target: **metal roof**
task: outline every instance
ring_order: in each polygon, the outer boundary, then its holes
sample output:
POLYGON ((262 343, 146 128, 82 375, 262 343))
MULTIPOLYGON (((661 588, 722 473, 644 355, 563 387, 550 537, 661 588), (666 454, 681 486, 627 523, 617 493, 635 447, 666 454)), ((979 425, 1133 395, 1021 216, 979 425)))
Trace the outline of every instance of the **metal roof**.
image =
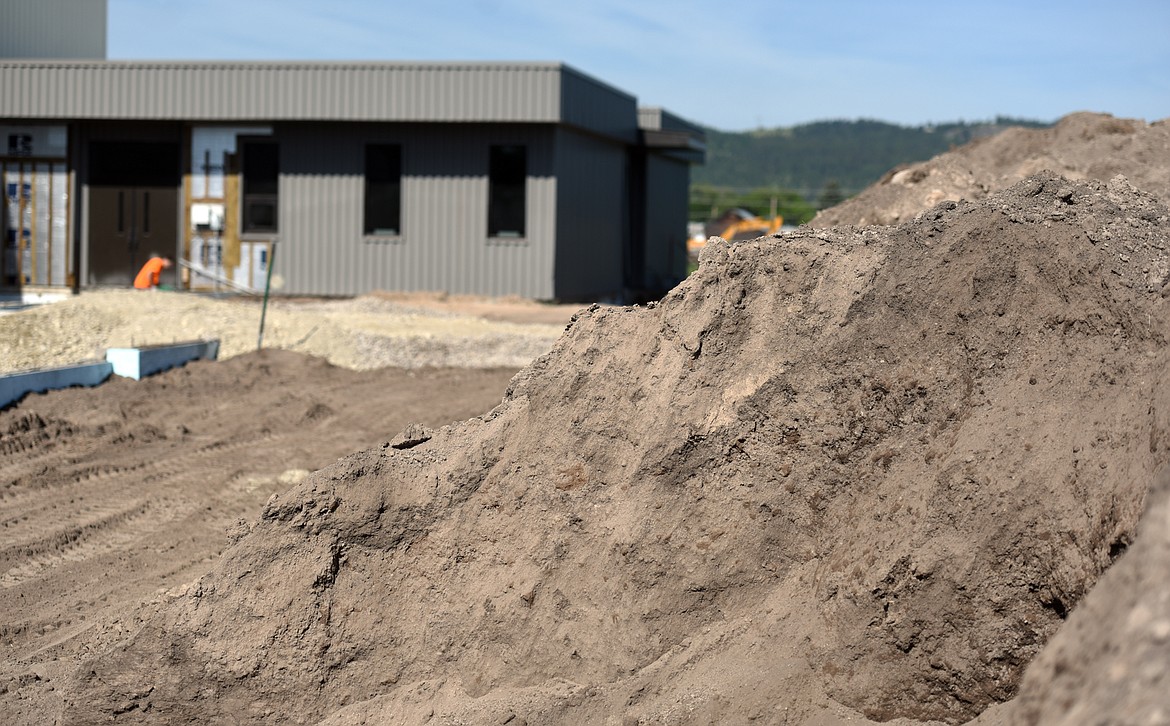
POLYGON ((104 119, 132 120, 237 121, 522 122, 565 124, 631 142, 637 139, 636 98, 560 62, 289 62, 0 60, 0 118, 31 120, 104 119))
POLYGON ((681 159, 694 163, 704 163, 707 147, 705 130, 700 126, 658 107, 644 107, 638 109, 638 121, 643 143, 646 147, 669 152, 681 159))

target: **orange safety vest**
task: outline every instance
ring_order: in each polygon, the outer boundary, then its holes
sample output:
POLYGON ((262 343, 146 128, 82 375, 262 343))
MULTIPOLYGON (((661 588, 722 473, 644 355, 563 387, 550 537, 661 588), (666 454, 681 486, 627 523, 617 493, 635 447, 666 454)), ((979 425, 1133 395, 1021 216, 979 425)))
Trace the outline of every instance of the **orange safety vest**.
POLYGON ((134 287, 138 289, 148 289, 159 285, 161 271, 166 267, 163 258, 152 258, 147 261, 138 274, 134 281, 134 287))

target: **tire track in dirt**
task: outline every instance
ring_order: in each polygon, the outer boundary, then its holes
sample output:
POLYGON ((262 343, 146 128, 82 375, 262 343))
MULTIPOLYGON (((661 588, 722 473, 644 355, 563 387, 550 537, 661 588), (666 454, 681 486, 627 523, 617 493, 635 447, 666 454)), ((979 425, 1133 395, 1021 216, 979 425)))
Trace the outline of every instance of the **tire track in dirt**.
POLYGON ((267 433, 252 439, 239 439, 228 442, 217 440, 191 450, 183 450, 166 458, 153 458, 143 461, 141 452, 130 453, 124 462, 74 462, 53 467, 56 479, 39 483, 38 487, 6 494, 5 511, 6 518, 0 521, 0 528, 11 526, 17 522, 59 507, 66 498, 71 503, 86 496, 103 498, 113 493, 91 488, 110 481, 138 478, 148 481, 168 478, 198 463, 200 459, 226 454, 247 447, 269 442, 279 435, 267 433), (39 505, 25 510, 20 508, 31 501, 39 505))
POLYGON ((135 383, 117 381, 92 389, 68 389, 31 398, 0 414, 0 651, 0 681, 45 660, 67 661, 117 644, 133 630, 142 610, 157 607, 169 592, 206 574, 229 543, 229 533, 242 520, 254 520, 271 494, 286 488, 285 471, 318 469, 354 451, 378 445, 413 422, 435 427, 481 414, 497 403, 515 370, 349 371, 300 354, 267 351, 224 361, 196 363, 135 383))
MULTIPOLYGON (((190 472, 214 472, 218 468, 214 461, 232 452, 262 444, 269 445, 288 435, 269 432, 258 436, 230 441, 217 441, 167 459, 152 459, 129 466, 105 466, 86 471, 83 477, 69 476, 65 484, 88 485, 112 481, 119 485, 111 491, 86 492, 107 503, 79 522, 62 521, 39 515, 72 502, 63 502, 58 495, 35 510, 22 514, 20 520, 31 523, 32 532, 15 533, 20 539, 11 542, 7 531, 0 543, 0 568, 9 563, 19 562, 0 573, 0 588, 7 588, 65 562, 76 562, 127 547, 157 531, 187 509, 193 509, 201 505, 197 499, 162 494, 181 479, 190 478, 190 472), (152 484, 151 490, 144 492, 128 484, 135 481, 139 484, 152 484)), ((227 478, 217 491, 226 490, 227 478)))
POLYGON ((159 505, 146 500, 128 509, 103 508, 103 514, 79 525, 55 530, 39 539, 14 545, 0 551, 0 562, 16 564, 0 574, 0 588, 9 588, 29 578, 41 576, 43 572, 63 562, 84 561, 95 553, 112 551, 135 539, 135 531, 125 533, 126 529, 143 520, 155 522, 161 518, 154 511, 159 505))

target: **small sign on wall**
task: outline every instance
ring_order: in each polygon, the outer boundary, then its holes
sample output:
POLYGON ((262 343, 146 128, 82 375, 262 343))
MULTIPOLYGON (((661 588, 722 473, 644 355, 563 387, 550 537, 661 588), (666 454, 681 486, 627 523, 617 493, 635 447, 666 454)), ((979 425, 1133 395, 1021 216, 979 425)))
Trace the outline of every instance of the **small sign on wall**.
POLYGON ((0 154, 7 158, 45 158, 62 159, 66 157, 68 135, 66 126, 22 126, 0 125, 0 154))

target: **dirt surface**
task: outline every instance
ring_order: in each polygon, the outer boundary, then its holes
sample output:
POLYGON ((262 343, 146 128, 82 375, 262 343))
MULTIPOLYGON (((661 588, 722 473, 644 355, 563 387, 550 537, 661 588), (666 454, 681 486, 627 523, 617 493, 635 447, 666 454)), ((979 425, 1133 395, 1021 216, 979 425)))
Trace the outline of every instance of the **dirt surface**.
POLYGON ((1170 667, 1170 541, 1170 477, 1163 473, 1151 495, 1151 505, 1142 520, 1136 544, 1107 572, 1029 668, 1018 697, 1005 707, 993 711, 979 724, 1058 724, 1076 726, 1083 724, 1164 724, 1170 722, 1170 699, 1166 691, 1167 672, 1170 667))
POLYGON ((0 349, 0 372, 65 365, 103 357, 105 349, 213 338, 220 340, 221 359, 256 350, 258 346, 302 352, 356 371, 382 368, 459 367, 467 368, 520 367, 549 350, 580 305, 553 305, 527 301, 424 294, 375 293, 352 299, 273 299, 265 310, 257 297, 217 297, 162 291, 98 290, 15 314, 0 315, 0 338, 8 343, 0 349), (264 329, 260 340, 260 322, 263 315, 264 329))
POLYGON ((1135 187, 1170 200, 1170 119, 1149 123, 1135 119, 1123 119, 1100 113, 1075 113, 1061 119, 1052 129, 1014 128, 940 155, 928 161, 892 170, 880 181, 852 199, 819 213, 810 225, 818 228, 851 225, 895 224, 909 219, 945 200, 978 200, 1045 169, 1073 180, 1090 179, 1106 182, 1118 174, 1125 175, 1135 187))
POLYGON ((0 707, 6 723, 53 723, 61 704, 41 698, 75 659, 108 648, 136 629, 145 615, 175 596, 175 588, 198 578, 217 560, 238 520, 253 519, 268 497, 356 449, 381 446, 413 422, 439 426, 479 414, 497 404, 514 369, 432 369, 353 372, 301 354, 275 350, 244 354, 221 362, 198 362, 138 382, 118 378, 94 389, 74 389, 33 396, 0 414, 0 634, 4 666, 0 674, 0 707))
MULTIPOLYGON (((1153 184, 1169 158, 1126 154, 1155 124, 1126 133, 1093 131, 1097 116, 1073 115, 1058 135, 1030 137, 1040 159, 1088 158, 1102 138, 1111 139, 1126 178, 1038 173, 900 217, 897 226, 803 228, 771 239, 707 245, 698 271, 656 305, 565 310, 516 301, 385 295, 330 301, 278 300, 265 339, 281 350, 254 352, 259 303, 156 293, 93 293, 0 319, 0 370, 85 359, 104 346, 220 336, 225 356, 149 378, 29 397, 0 414, 0 709, 6 723, 622 724, 1166 724, 1170 718, 1170 537, 1170 212, 1153 184)), ((1023 158, 1020 144, 975 147, 1023 158)))
MULTIPOLYGON (((4 600, 7 685, 0 703, 15 723, 526 723, 598 724, 1052 722, 1073 694, 1101 692, 1114 672, 1081 662, 1104 637, 1136 675, 1164 668, 1164 589, 1141 590, 1166 543, 1137 532, 1147 494, 1170 460, 1170 358, 1166 304, 1170 219, 1164 203, 1118 179, 1107 184, 1040 175, 974 203, 944 204, 902 226, 799 231, 746 243, 709 245, 695 274, 655 306, 584 310, 550 351, 513 377, 499 407, 446 428, 400 405, 374 410, 363 372, 332 382, 324 363, 281 351, 195 365, 142 383, 44 395, 2 414, 7 473, 4 600), (189 388, 257 390, 265 405, 207 397, 180 414, 158 403, 189 388), (1112 595, 1128 612, 1086 602, 1091 623, 1077 626, 1082 600, 1116 559, 1112 595), (324 467, 292 452, 334 438, 354 452, 324 467), (282 379, 262 368, 287 365, 307 370, 304 386, 266 385, 282 379), (333 423, 350 410, 372 430, 364 441, 333 423), (226 551, 210 532, 238 520, 226 551), (210 419, 233 421, 224 435, 209 434, 210 419), (182 532, 191 518, 208 520, 197 535, 182 532), (1125 646, 1127 637, 1155 639, 1145 649, 1125 646), (137 426, 154 405, 163 417, 137 426)), ((1112 687, 1115 723, 1169 711, 1160 671, 1126 691, 1112 687)), ((462 374, 448 371, 436 389, 455 402, 462 374)))
POLYGON ((222 340, 220 363, 200 362, 138 382, 115 378, 101 387, 36 394, 0 413, 0 638, 5 658, 0 677, 0 708, 7 723, 53 723, 60 706, 42 707, 64 665, 117 641, 176 588, 204 573, 227 545, 229 532, 259 511, 268 497, 351 452, 388 442, 410 425, 438 426, 480 415, 499 402, 515 370, 549 348, 578 307, 426 294, 376 294, 352 300, 274 300, 268 313, 265 342, 306 352, 255 351, 260 315, 260 300, 106 290, 0 317, 0 370, 55 366, 95 358, 107 347, 212 337, 222 340), (410 369, 376 368, 389 357, 410 369), (335 366, 309 352, 321 354, 361 372, 335 366), (461 368, 419 367, 455 363, 461 368), (99 622, 106 634, 94 635, 99 622))

